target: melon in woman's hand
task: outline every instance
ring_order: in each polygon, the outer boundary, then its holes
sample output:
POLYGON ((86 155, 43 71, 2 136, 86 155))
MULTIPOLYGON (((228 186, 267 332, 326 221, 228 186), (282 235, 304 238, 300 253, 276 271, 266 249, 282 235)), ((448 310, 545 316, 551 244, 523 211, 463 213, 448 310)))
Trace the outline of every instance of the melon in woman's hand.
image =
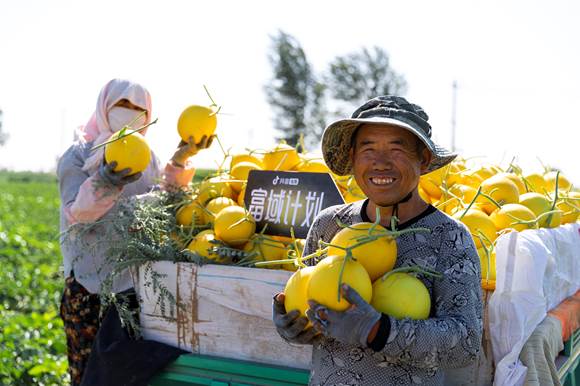
POLYGON ((210 107, 198 105, 191 105, 182 112, 178 120, 178 133, 184 142, 189 142, 189 138, 193 137, 196 144, 200 143, 203 136, 209 137, 214 134, 217 124, 217 111, 210 107))
POLYGON ((111 136, 108 141, 113 141, 105 145, 105 163, 118 162, 113 171, 118 172, 127 168, 131 169, 130 175, 142 172, 148 167, 151 159, 151 153, 150 148, 144 136, 138 132, 134 132, 128 135, 123 134, 122 139, 114 140, 124 131, 119 131, 111 136))

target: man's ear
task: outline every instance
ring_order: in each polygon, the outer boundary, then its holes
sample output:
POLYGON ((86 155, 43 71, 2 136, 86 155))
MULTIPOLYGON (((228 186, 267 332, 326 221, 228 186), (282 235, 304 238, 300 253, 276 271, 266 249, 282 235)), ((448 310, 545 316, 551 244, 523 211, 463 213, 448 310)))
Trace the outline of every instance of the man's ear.
POLYGON ((431 162, 432 158, 432 154, 429 150, 429 149, 425 147, 422 149, 421 156, 421 172, 425 172, 431 162))
POLYGON ((351 146, 349 150, 349 156, 350 162, 353 167, 354 163, 354 146, 351 146))

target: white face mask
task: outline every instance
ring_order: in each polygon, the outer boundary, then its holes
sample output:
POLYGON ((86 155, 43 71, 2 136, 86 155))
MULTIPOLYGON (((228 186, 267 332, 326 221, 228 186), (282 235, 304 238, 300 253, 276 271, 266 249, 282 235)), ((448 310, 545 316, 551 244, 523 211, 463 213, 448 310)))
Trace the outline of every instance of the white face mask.
POLYGON ((136 117, 143 113, 142 112, 124 107, 116 106, 109 111, 108 115, 109 125, 112 131, 116 132, 122 129, 126 125, 131 124, 131 129, 137 129, 145 124, 146 118, 146 114, 144 114, 134 122, 133 121, 136 117))

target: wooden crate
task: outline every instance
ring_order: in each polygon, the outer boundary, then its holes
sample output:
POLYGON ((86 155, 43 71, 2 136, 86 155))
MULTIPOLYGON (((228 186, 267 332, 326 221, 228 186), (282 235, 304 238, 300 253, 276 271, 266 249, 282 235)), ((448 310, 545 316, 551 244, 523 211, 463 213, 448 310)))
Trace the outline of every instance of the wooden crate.
POLYGON ((153 293, 153 289, 143 267, 134 275, 135 287, 141 302, 140 320, 144 338, 159 341, 198 354, 216 356, 305 369, 309 369, 311 361, 311 346, 291 345, 279 337, 271 320, 272 308, 272 295, 283 290, 286 282, 292 273, 288 271, 213 265, 198 266, 190 263, 157 262, 152 264, 153 270, 166 276, 161 279, 162 283, 177 299, 182 306, 177 308, 173 319, 169 318, 168 309, 162 314, 157 295, 153 293))

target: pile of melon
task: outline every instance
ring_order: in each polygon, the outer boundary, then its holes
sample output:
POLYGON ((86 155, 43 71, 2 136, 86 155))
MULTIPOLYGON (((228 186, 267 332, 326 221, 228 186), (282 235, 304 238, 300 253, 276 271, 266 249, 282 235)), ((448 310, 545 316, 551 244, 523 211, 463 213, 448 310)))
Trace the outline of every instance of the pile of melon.
MULTIPOLYGON (((223 168, 191 189, 176 211, 176 221, 180 230, 172 236, 179 245, 207 259, 224 264, 239 263, 261 263, 262 267, 295 270, 302 265, 297 261, 288 261, 289 257, 300 258, 305 240, 285 237, 269 236, 256 227, 255 221, 245 207, 244 199, 248 176, 251 170, 299 171, 331 174, 346 203, 364 199, 364 194, 352 176, 337 176, 331 172, 320 156, 302 152, 284 142, 269 148, 224 155, 223 168)), ((580 192, 563 173, 547 168, 541 173, 526 173, 514 163, 503 169, 497 165, 478 163, 458 159, 445 167, 421 177, 418 191, 423 200, 465 224, 469 228, 481 259, 483 288, 495 288, 495 241, 502 233, 544 227, 555 227, 580 220, 580 192)), ((136 131, 113 136, 105 151, 107 162, 118 161, 118 170, 130 166, 134 172, 143 170, 149 164, 149 149, 142 135, 136 131)), ((219 109, 215 104, 208 106, 193 105, 185 109, 178 120, 178 133, 185 142, 191 135, 196 139, 215 134, 219 109)), ((337 256, 337 250, 330 250, 328 256, 337 256)), ((368 256, 376 256, 374 251, 368 256)))

